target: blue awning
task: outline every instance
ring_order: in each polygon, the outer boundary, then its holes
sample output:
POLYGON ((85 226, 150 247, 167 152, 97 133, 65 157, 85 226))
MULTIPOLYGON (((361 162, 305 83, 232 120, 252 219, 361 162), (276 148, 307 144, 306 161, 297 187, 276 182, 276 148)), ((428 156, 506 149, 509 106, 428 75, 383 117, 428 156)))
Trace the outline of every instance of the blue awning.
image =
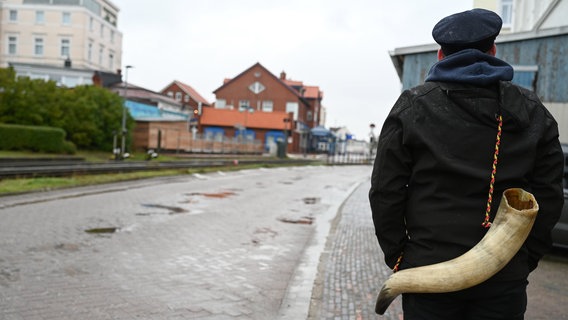
POLYGON ((322 126, 318 126, 311 129, 310 132, 312 135, 313 136, 318 136, 322 137, 331 136, 331 131, 322 126))
POLYGON ((218 134, 222 134, 222 136, 225 132, 225 130, 223 128, 219 127, 205 127, 203 130, 205 134, 209 134, 213 135, 218 134))
POLYGON ((184 121, 188 119, 188 115, 183 113, 159 109, 158 107, 137 102, 128 100, 126 100, 125 105, 130 115, 136 120, 140 120, 151 119, 156 121, 163 120, 175 120, 184 121))

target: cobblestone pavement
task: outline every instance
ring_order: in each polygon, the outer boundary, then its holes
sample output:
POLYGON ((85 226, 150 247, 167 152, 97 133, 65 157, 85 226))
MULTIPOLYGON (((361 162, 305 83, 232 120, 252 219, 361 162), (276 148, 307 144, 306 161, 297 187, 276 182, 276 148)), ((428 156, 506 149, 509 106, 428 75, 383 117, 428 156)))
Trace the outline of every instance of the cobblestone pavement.
POLYGON ((316 243, 325 243, 325 219, 333 219, 341 204, 358 184, 368 178, 371 170, 366 166, 329 167, 330 166, 247 170, 161 179, 0 198, 0 319, 18 320, 85 319, 276 319, 282 314, 289 319, 306 319, 315 272, 296 268, 303 263, 317 266, 318 253, 306 255, 316 243))
MULTIPOLYGON (((324 320, 378 319, 398 320, 403 319, 400 296, 394 301, 383 316, 379 316, 374 313, 374 305, 378 289, 391 273, 383 262, 383 256, 375 237, 368 198, 370 183, 368 181, 361 184, 346 201, 338 213, 328 237, 326 248, 323 253, 313 292, 309 320, 324 320)), ((564 303, 568 297, 568 250, 557 249, 540 261, 539 266, 529 277, 528 296, 528 303, 525 319, 532 320, 568 319, 568 306, 564 303)))
POLYGON ((327 241, 326 249, 322 255, 322 261, 319 268, 319 273, 313 293, 309 319, 343 320, 360 319, 378 319, 397 320, 402 319, 402 310, 399 296, 392 304, 383 316, 375 315, 374 307, 378 291, 384 282, 392 272, 383 262, 383 256, 375 236, 368 199, 370 181, 361 184, 345 202, 335 220, 327 241))

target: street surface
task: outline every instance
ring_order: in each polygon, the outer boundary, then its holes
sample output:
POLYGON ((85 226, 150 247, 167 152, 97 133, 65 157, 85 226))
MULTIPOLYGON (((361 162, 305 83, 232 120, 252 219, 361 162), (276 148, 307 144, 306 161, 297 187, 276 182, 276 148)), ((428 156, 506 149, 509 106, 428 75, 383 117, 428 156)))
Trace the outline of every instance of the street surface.
POLYGON ((251 170, 151 180, 15 197, 0 197, 0 319, 274 319, 278 318, 299 319, 306 317, 319 256, 317 252, 306 258, 302 254, 313 247, 323 248, 331 220, 335 217, 340 205, 361 182, 367 181, 370 171, 368 166, 317 166, 251 170))
MULTIPOLYGON (((146 180, 0 198, 0 319, 212 319, 349 320, 367 319, 402 320, 399 296, 382 317, 373 313, 377 290, 391 273, 384 264, 374 234, 367 197, 371 166, 316 166, 249 170, 146 180)), ((525 319, 568 319, 568 251, 557 250, 544 259, 529 279, 529 303, 525 319)))

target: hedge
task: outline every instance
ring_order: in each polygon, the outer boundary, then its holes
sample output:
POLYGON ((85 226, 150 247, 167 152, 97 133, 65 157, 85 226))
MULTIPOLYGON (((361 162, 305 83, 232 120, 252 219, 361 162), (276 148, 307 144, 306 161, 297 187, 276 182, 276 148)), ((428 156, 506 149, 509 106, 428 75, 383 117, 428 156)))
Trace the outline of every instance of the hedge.
POLYGON ((76 152, 76 148, 73 143, 65 140, 66 133, 63 129, 51 127, 39 126, 32 126, 5 124, 0 124, 0 150, 27 150, 39 152, 58 153, 63 153, 72 154, 76 152))

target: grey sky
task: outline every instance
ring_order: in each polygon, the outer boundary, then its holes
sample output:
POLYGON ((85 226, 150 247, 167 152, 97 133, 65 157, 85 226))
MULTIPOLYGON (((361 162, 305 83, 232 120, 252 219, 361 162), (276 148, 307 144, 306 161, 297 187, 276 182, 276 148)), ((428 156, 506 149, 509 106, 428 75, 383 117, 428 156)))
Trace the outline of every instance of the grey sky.
POLYGON ((215 97, 212 92, 222 85, 224 79, 234 77, 258 61, 276 76, 285 70, 289 79, 302 81, 307 85, 317 85, 324 93, 323 105, 327 108, 326 126, 345 126, 360 139, 367 139, 371 122, 377 124, 377 134, 387 114, 400 93, 400 84, 388 52, 394 48, 432 43, 431 30, 435 23, 446 15, 473 8, 473 0, 407 0, 389 1, 367 0, 293 0, 281 1, 259 0, 112 0, 120 9, 118 28, 124 34, 122 64, 135 66, 129 72, 127 81, 158 92, 175 79, 190 85, 212 103, 215 97))

